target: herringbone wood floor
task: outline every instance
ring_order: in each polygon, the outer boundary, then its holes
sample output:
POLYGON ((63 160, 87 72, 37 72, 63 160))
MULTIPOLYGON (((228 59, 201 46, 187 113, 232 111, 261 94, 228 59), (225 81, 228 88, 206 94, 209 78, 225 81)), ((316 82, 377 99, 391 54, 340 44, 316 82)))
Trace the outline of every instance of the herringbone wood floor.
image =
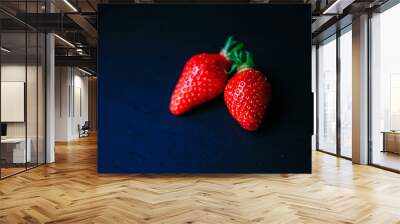
POLYGON ((348 161, 317 152, 313 153, 313 175, 236 175, 174 176, 110 175, 97 175, 96 170, 96 151, 95 138, 91 137, 80 141, 57 145, 57 163, 40 167, 7 179, 0 181, 0 223, 161 223, 297 223, 368 223, 375 224, 400 223, 400 175, 375 168, 366 166, 353 165, 348 161))

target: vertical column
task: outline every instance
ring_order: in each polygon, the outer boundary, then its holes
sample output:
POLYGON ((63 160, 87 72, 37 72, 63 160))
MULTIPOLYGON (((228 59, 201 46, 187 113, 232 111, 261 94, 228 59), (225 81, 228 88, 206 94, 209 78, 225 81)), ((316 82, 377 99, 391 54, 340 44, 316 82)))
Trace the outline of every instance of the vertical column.
POLYGON ((71 72, 72 67, 58 66, 55 70, 55 130, 55 141, 67 141, 71 140, 70 132, 71 118, 70 102, 71 100, 71 85, 72 81, 71 72))
POLYGON ((97 130, 97 78, 95 77, 89 77, 89 83, 88 88, 89 96, 88 100, 89 104, 89 117, 90 127, 92 132, 96 132, 97 130))
POLYGON ((313 116, 314 114, 313 121, 313 126, 312 145, 312 150, 316 150, 317 149, 316 142, 316 126, 317 128, 316 118, 317 114, 315 113, 317 112, 316 108, 317 102, 316 93, 317 89, 316 88, 317 62, 316 52, 317 50, 316 45, 312 45, 312 84, 313 102, 313 106, 314 104, 313 111, 313 116))
POLYGON ((341 31, 337 29, 336 36, 336 155, 338 156, 342 156, 341 153, 341 87, 341 69, 340 54, 341 56, 340 47, 340 41, 341 31))
POLYGON ((364 14, 357 18, 353 19, 352 30, 353 30, 352 41, 352 60, 353 64, 352 71, 353 76, 352 79, 352 93, 353 97, 352 104, 352 157, 354 163, 363 164, 368 164, 368 88, 368 29, 368 15, 364 14))
MULTIPOLYGON (((46 36, 46 163, 50 163, 55 162, 55 146, 54 142, 55 128, 55 45, 54 34, 48 33, 46 36)), ((46 6, 47 12, 54 12, 54 7, 51 1, 46 1, 46 6)))

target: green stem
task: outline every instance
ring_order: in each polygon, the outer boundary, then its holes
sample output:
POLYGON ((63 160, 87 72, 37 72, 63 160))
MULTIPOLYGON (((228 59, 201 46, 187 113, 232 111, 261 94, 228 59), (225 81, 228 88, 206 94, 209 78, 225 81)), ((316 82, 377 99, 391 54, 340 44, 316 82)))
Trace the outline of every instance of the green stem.
POLYGON ((241 54, 237 65, 238 71, 244 70, 247 69, 253 68, 255 65, 253 58, 250 52, 246 51, 245 50, 244 54, 241 54))
POLYGON ((236 44, 236 41, 234 40, 234 36, 229 36, 225 44, 225 45, 221 51, 221 53, 225 54, 226 55, 231 47, 235 44, 236 44))
POLYGON ((236 70, 241 63, 242 65, 242 61, 240 58, 242 57, 243 53, 244 44, 242 43, 236 43, 238 42, 234 40, 234 36, 230 36, 227 40, 224 47, 221 51, 221 54, 225 56, 226 59, 232 62, 232 64, 228 72, 226 73, 230 74, 236 71, 236 70))
POLYGON ((224 47, 221 51, 221 52, 228 60, 233 61, 236 59, 234 57, 236 53, 237 52, 242 50, 244 46, 243 43, 236 43, 238 42, 234 40, 234 36, 229 36, 227 40, 224 47))

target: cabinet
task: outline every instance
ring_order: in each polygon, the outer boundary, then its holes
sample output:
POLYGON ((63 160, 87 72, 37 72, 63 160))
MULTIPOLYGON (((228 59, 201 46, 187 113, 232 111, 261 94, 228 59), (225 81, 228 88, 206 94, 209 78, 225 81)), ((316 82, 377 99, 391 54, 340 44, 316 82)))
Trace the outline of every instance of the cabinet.
POLYGON ((1 139, 2 154, 2 160, 4 160, 6 164, 19 164, 29 162, 31 162, 32 158, 31 147, 32 144, 31 139, 28 138, 26 142, 27 142, 27 147, 25 147, 25 138, 9 138, 5 139, 1 139))
POLYGON ((400 132, 397 132, 392 131, 388 132, 382 132, 383 134, 383 152, 390 152, 400 154, 400 132))

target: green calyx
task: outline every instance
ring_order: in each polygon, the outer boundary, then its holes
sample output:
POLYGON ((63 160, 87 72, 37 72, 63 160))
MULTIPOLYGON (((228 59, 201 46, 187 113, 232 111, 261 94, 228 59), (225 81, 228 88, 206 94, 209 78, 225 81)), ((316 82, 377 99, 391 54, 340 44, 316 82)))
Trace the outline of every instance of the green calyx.
POLYGON ((241 51, 240 54, 239 58, 237 62, 238 66, 237 64, 238 71, 244 70, 247 69, 253 68, 255 65, 253 58, 250 52, 248 51, 241 51))
POLYGON ((252 68, 255 66, 253 58, 250 52, 246 51, 243 50, 245 44, 241 43, 237 43, 237 41, 235 41, 233 36, 230 36, 227 40, 225 45, 221 52, 226 58, 232 62, 230 69, 227 73, 230 74, 236 71, 240 71, 246 69, 252 68))
POLYGON ((227 73, 230 74, 234 72, 252 68, 256 65, 255 64, 253 58, 250 52, 241 50, 240 51, 234 52, 233 60, 233 63, 229 72, 227 73))
MULTIPOLYGON (((224 47, 221 51, 221 55, 222 53, 226 58, 227 59, 233 62, 233 66, 235 65, 236 55, 239 53, 237 52, 241 52, 244 46, 244 44, 242 43, 236 43, 238 42, 234 40, 234 36, 229 36, 224 47)), ((229 72, 227 73, 231 73, 232 70, 235 70, 231 68, 229 72)))
POLYGON ((225 55, 227 58, 227 59, 231 60, 232 52, 233 48, 235 48, 235 45, 238 43, 234 40, 234 36, 229 36, 226 42, 224 47, 221 51, 221 53, 225 55))

